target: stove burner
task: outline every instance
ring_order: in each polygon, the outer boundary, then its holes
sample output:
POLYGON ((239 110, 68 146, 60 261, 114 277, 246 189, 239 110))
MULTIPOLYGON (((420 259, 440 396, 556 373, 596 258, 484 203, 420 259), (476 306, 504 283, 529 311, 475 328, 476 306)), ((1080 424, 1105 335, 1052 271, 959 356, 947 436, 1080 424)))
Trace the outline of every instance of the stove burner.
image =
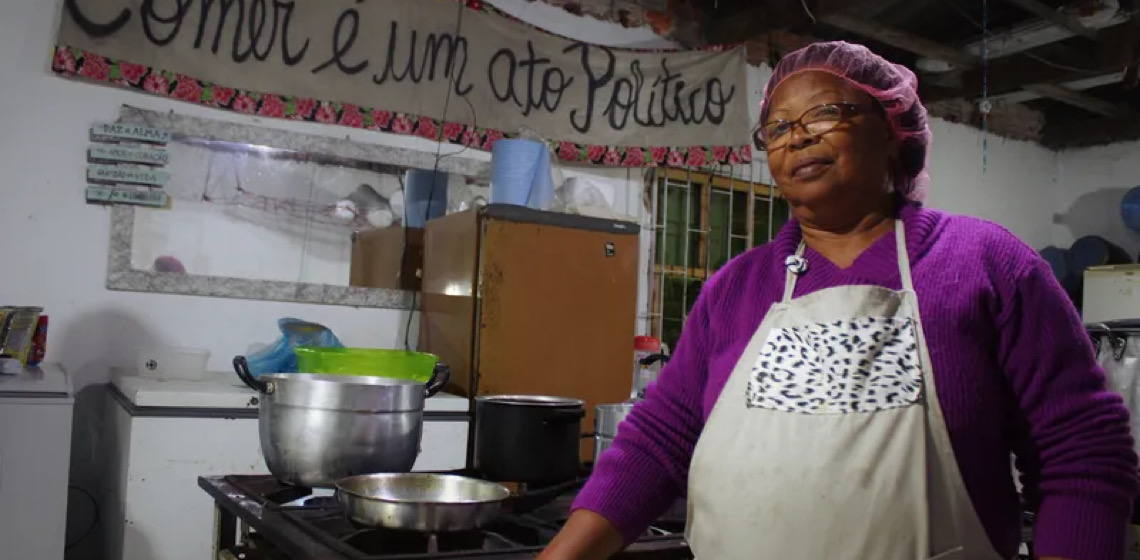
MULTIPOLYGON (((230 487, 215 495, 216 499, 244 498, 246 502, 256 503, 272 514, 264 518, 265 526, 252 525, 253 533, 246 539, 254 538, 260 553, 249 558, 271 558, 264 554, 275 550, 274 539, 296 539, 335 554, 321 557, 339 560, 429 560, 522 557, 537 553, 554 537, 569 515, 570 507, 579 487, 570 484, 560 488, 530 488, 512 508, 481 530, 458 533, 431 534, 361 526, 346 518, 338 502, 324 490, 314 491, 284 484, 269 476, 232 476, 199 480, 209 492, 212 483, 230 487)), ((686 559, 691 557, 683 541, 684 522, 662 519, 619 558, 637 558, 686 559)), ((238 546, 229 551, 245 550, 238 546)))

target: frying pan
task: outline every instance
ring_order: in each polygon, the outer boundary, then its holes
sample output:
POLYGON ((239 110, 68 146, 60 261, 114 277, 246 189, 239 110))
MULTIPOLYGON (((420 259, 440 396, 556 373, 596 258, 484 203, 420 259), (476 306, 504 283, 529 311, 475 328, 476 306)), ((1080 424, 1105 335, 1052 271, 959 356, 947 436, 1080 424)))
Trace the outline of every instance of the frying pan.
POLYGON ((383 473, 355 476, 339 480, 336 484, 336 497, 348 518, 359 524, 390 529, 434 533, 444 533, 470 531, 487 525, 506 510, 517 513, 536 508, 580 485, 582 481, 573 481, 542 489, 524 496, 513 496, 508 488, 496 483, 453 474, 411 473, 383 473))

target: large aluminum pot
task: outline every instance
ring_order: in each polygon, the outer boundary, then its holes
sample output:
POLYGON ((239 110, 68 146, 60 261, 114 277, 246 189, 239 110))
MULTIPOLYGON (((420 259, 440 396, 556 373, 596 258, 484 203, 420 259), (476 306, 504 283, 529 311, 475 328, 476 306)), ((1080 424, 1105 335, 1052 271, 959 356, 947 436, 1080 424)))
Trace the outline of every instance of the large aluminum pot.
POLYGON ((635 403, 628 402, 616 404, 606 404, 596 406, 595 425, 595 438, 594 457, 596 462, 600 457, 602 453, 609 448, 617 434, 618 426, 628 415, 632 410, 635 403))
POLYGON ((261 450, 270 472, 283 482, 308 487, 332 487, 337 480, 361 474, 411 471, 418 454, 422 434, 424 399, 439 391, 450 377, 448 369, 440 364, 427 385, 413 381, 372 376, 297 374, 267 374, 255 379, 249 373, 243 356, 234 359, 235 369, 244 382, 261 393, 259 408, 259 430, 261 450))

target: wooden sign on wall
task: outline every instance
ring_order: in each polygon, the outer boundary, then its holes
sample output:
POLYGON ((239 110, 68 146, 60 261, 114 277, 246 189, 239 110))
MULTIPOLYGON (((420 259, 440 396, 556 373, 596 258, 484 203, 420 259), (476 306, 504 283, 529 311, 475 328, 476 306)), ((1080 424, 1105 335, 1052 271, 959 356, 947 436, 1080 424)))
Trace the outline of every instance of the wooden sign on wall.
POLYGON ((90 183, 85 190, 85 200, 91 204, 126 204, 160 208, 168 206, 170 196, 162 189, 170 179, 170 173, 159 168, 169 163, 169 155, 164 145, 172 139, 172 134, 166 130, 130 123, 99 123, 90 127, 90 138, 94 142, 87 150, 87 178, 90 183))

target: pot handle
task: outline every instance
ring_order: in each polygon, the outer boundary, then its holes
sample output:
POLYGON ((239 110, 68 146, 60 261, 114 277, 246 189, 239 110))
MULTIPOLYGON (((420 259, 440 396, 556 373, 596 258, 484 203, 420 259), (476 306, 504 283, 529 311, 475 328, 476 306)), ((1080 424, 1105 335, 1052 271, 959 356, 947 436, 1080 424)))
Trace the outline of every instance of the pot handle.
POLYGON ((431 379, 425 385, 424 394, 425 398, 431 397, 438 393, 450 380, 450 368, 446 365, 438 362, 434 367, 431 379))
POLYGON ((547 413, 547 417, 543 421, 543 425, 562 424, 578 422, 585 416, 585 410, 580 409, 558 409, 552 410, 547 413))
POLYGON ((639 361, 641 366, 651 366, 658 362, 665 364, 669 363, 670 356, 663 353, 657 353, 646 356, 639 361))
POLYGON ((246 358, 241 355, 234 357, 233 364, 236 372, 238 376, 245 384, 259 393, 266 394, 270 392, 268 384, 255 378, 250 372, 246 358))

